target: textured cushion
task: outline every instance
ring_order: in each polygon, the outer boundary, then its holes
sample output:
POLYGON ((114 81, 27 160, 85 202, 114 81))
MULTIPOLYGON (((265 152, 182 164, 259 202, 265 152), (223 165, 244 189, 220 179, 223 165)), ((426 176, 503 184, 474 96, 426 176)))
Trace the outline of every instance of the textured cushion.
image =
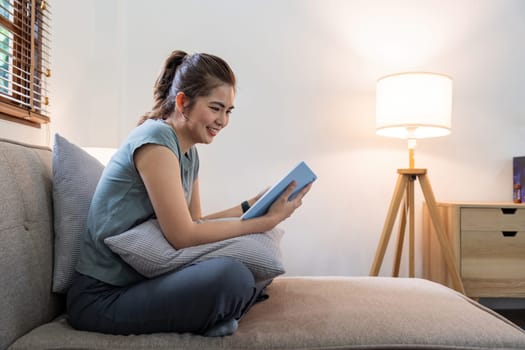
POLYGON ((16 339, 36 327, 55 318, 58 313, 64 311, 60 306, 60 298, 51 293, 53 256, 52 176, 51 163, 52 154, 50 148, 26 145, 7 140, 0 140, 0 345, 0 349, 4 349, 16 339))
POLYGON ((84 232, 89 208, 98 181, 104 168, 101 163, 79 147, 69 142, 56 133, 54 141, 53 156, 53 193, 54 215, 55 243, 53 281, 53 291, 65 293, 71 284, 80 249, 81 235, 84 232))
POLYGON ((272 230, 265 233, 256 233, 237 237, 217 242, 175 250, 166 239, 161 231, 157 220, 151 219, 121 234, 106 238, 104 241, 110 249, 119 255, 130 265, 146 277, 153 277, 182 267, 188 264, 205 260, 213 257, 226 256, 236 258, 245 264, 252 272, 256 281, 260 281, 270 279, 284 273, 279 244, 284 231, 278 228, 272 230))
POLYGON ((525 332, 498 315, 462 295, 441 285, 422 279, 376 277, 278 277, 266 290, 270 297, 266 301, 257 304, 240 320, 238 331, 231 336, 220 338, 208 338, 189 334, 163 333, 149 335, 119 336, 77 331, 72 329, 63 318, 34 330, 16 342, 10 350, 57 349, 170 349, 185 350, 208 349, 381 349, 469 349, 484 350, 493 349, 508 350, 525 349, 525 332))

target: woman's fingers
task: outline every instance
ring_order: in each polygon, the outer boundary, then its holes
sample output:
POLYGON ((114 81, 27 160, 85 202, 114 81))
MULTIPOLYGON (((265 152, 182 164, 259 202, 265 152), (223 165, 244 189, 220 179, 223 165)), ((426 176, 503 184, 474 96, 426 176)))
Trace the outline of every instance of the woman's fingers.
POLYGON ((312 186, 313 182, 310 183, 306 186, 299 192, 298 197, 300 197, 302 199, 310 190, 312 186))
POLYGON ((302 204, 302 200, 304 196, 308 193, 312 186, 312 183, 310 183, 301 190, 297 195, 294 200, 296 201, 296 208, 300 207, 302 204))
POLYGON ((288 200, 288 199, 291 195, 295 189, 296 187, 296 181, 292 181, 290 184, 283 193, 282 198, 286 199, 287 202, 288 200))
POLYGON ((285 219, 291 216, 294 211, 302 205, 302 199, 310 189, 312 185, 311 183, 306 186, 302 189, 297 194, 292 200, 288 200, 294 191, 296 189, 297 185, 296 181, 292 181, 288 186, 277 201, 270 207, 270 212, 278 214, 282 218, 278 221, 286 220, 285 219))
MULTIPOLYGON (((304 187, 301 191, 297 193, 291 201, 295 203, 297 207, 301 205, 302 203, 302 198, 308 193, 312 186, 312 183, 310 183, 304 187)), ((287 200, 296 188, 296 183, 294 180, 287 188, 285 192, 283 193, 283 197, 287 200)))
POLYGON ((266 188, 258 193, 255 197, 257 199, 258 199, 268 191, 270 187, 266 187, 266 188))

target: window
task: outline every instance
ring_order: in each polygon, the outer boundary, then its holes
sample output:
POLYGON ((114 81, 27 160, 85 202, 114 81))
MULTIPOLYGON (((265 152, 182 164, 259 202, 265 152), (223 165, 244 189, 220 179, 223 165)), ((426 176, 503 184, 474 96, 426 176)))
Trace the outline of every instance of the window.
POLYGON ((48 79, 51 75, 49 60, 50 40, 50 30, 49 26, 50 16, 49 1, 43 0, 0 0, 0 118, 23 123, 29 125, 38 127, 50 121, 49 116, 48 79))

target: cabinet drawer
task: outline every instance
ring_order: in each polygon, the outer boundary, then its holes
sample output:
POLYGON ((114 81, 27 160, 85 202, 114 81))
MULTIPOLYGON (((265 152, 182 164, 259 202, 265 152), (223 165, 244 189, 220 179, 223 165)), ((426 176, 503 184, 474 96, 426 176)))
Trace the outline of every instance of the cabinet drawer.
POLYGON ((525 279, 525 230, 521 231, 507 231, 461 231, 461 274, 463 278, 490 279, 525 279))
POLYGON ((525 231, 525 209, 511 208, 461 208, 461 231, 471 230, 474 231, 525 231))

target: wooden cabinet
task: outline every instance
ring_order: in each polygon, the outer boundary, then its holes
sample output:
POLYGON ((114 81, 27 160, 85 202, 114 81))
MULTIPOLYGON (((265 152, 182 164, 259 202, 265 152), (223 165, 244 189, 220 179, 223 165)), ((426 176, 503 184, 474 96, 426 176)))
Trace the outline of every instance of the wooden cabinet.
MULTIPOLYGON (((466 294, 471 297, 525 297, 525 205, 509 203, 438 203, 439 212, 444 221, 445 230, 450 242, 459 272, 465 288, 466 294)), ((446 285, 451 286, 450 277, 441 254, 441 250, 435 234, 433 225, 424 206, 423 213, 423 248, 424 254, 423 277, 446 285)))

